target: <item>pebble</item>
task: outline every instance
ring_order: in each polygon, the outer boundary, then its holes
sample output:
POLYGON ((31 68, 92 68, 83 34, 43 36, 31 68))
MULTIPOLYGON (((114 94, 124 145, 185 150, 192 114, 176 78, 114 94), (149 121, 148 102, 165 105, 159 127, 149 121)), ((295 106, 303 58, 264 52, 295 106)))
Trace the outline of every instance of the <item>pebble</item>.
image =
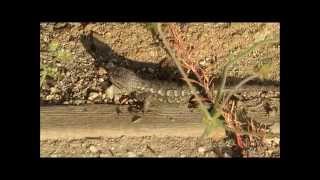
POLYGON ((99 78, 98 81, 100 82, 104 82, 104 78, 99 78))
POLYGON ((83 143, 81 145, 82 148, 87 148, 87 144, 83 143))
POLYGON ((107 70, 106 72, 105 68, 101 67, 99 67, 98 74, 99 75, 101 76, 107 74, 107 70))
POLYGON ((128 102, 129 104, 134 103, 134 100, 133 99, 129 99, 128 102))
POLYGON ((179 157, 184 158, 186 157, 186 155, 182 155, 179 157))
POLYGON ((97 153, 99 151, 96 147, 92 145, 93 146, 89 146, 91 147, 89 148, 92 153, 97 153))
POLYGON ((207 66, 208 64, 209 63, 205 60, 201 60, 199 63, 200 66, 203 67, 207 66))
POLYGON ((96 99, 99 95, 99 93, 95 92, 91 92, 89 95, 88 100, 92 101, 96 99))
POLYGON ((137 157, 137 155, 136 154, 132 152, 128 152, 128 157, 137 157))
POLYGON ((54 99, 54 95, 50 94, 51 95, 46 96, 46 100, 48 100, 49 101, 54 99))
POLYGON ((50 88, 51 94, 55 94, 59 92, 59 89, 54 87, 52 87, 50 88))
POLYGON ((83 104, 84 103, 83 100, 76 100, 73 102, 77 105, 83 104))
POLYGON ((108 154, 100 154, 100 157, 104 158, 105 157, 110 157, 110 155, 108 154))
POLYGON ((231 158, 231 154, 230 156, 229 154, 225 152, 223 156, 225 158, 231 158))
POLYGON ((198 150, 198 152, 202 154, 205 153, 206 149, 203 147, 199 147, 198 150))
POLYGON ((81 26, 81 23, 68 23, 72 26, 77 27, 81 26))
POLYGON ((66 25, 67 27, 67 23, 56 23, 54 27, 56 29, 64 28, 66 25))
POLYGON ((69 104, 69 101, 63 101, 62 105, 63 104, 67 104, 65 105, 69 104))
POLYGON ((50 157, 55 158, 60 157, 56 154, 52 154, 51 156, 50 154, 50 157))

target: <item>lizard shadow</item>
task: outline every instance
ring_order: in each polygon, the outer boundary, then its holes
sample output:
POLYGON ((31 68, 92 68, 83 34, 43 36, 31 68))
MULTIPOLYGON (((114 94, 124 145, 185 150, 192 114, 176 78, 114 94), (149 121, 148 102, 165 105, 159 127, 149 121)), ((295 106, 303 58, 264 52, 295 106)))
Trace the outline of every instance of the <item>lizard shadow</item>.
MULTIPOLYGON (((134 71, 139 76, 143 79, 150 79, 171 80, 178 81, 182 82, 180 72, 179 74, 178 68, 174 65, 173 61, 169 61, 168 59, 165 59, 159 63, 140 62, 133 60, 127 58, 118 54, 111 49, 110 46, 103 42, 103 38, 91 31, 91 32, 84 34, 80 35, 80 40, 82 44, 86 50, 95 60, 95 65, 98 66, 107 67, 107 64, 110 62, 117 66, 126 68, 134 71)), ((256 79, 248 82, 246 85, 259 86, 279 86, 281 82, 270 80, 262 80, 256 79)), ((243 78, 233 77, 227 77, 226 86, 233 86, 240 82, 243 78)), ((213 80, 214 84, 218 84, 221 82, 221 78, 217 78, 213 80)))
POLYGON ((180 80, 180 76, 176 67, 168 65, 166 59, 165 59, 159 63, 140 62, 132 60, 118 54, 111 49, 110 46, 103 42, 102 38, 98 35, 91 31, 90 33, 84 34, 80 36, 80 40, 82 44, 88 53, 94 58, 95 62, 95 66, 100 66, 108 68, 108 63, 112 63, 116 66, 125 68, 134 71, 137 75, 143 79, 149 79, 172 80, 180 80))

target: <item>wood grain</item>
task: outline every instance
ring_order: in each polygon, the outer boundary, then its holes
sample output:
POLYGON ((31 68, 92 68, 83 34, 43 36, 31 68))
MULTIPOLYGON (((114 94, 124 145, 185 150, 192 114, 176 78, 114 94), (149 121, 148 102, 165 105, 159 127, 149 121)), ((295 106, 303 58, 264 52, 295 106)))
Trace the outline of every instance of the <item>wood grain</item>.
MULTIPOLYGON (((151 112, 141 113, 136 113, 128 111, 128 105, 113 105, 101 104, 99 105, 90 105, 74 106, 66 105, 44 106, 40 106, 40 135, 41 139, 70 138, 99 137, 99 136, 118 137, 123 135, 130 136, 160 136, 158 137, 169 136, 196 137, 201 136, 201 135, 205 127, 201 120, 202 115, 198 109, 190 109, 184 106, 180 106, 165 104, 156 108, 150 108, 151 112)), ((268 116, 268 121, 280 122, 280 114, 276 114, 275 116, 268 116)), ((265 115, 258 112, 250 114, 255 119, 259 119, 263 120, 265 115)))
POLYGON ((108 136, 112 137, 124 135, 131 136, 150 136, 154 135, 161 136, 200 136, 205 126, 201 122, 201 116, 200 112, 193 112, 189 109, 184 107, 178 107, 162 106, 157 109, 150 109, 153 111, 144 114, 140 113, 128 112, 128 106, 106 105, 67 106, 60 106, 44 106, 40 108, 41 132, 41 139, 54 138, 80 138, 85 137, 108 136), (141 116, 134 122, 132 122, 135 116, 141 116), (117 107, 121 112, 117 114, 117 107))

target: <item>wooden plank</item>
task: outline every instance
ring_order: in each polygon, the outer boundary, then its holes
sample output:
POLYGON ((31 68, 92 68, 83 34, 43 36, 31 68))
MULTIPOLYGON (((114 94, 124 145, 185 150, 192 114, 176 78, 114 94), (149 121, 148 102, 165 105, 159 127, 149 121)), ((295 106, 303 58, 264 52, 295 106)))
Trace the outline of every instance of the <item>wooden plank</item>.
MULTIPOLYGON (((123 135, 130 136, 151 136, 155 135, 160 137, 167 136, 172 136, 193 137, 201 135, 205 127, 201 120, 201 114, 198 109, 190 109, 184 106, 168 105, 163 105, 156 108, 152 108, 150 112, 142 113, 135 113, 128 111, 128 105, 113 105, 101 104, 99 105, 93 105, 71 106, 64 105, 48 106, 40 106, 40 112, 41 130, 40 134, 41 139, 70 138, 99 137, 99 136, 114 137, 118 137, 123 135)), ((258 111, 259 112, 250 112, 249 115, 258 122, 280 122, 280 111, 276 114, 270 116, 258 111)))
POLYGON ((124 105, 120 106, 114 105, 96 105, 74 106, 65 106, 59 105, 57 106, 42 106, 40 109, 41 131, 41 139, 60 138, 77 138, 90 137, 105 136, 114 137, 123 135, 130 136, 150 136, 154 135, 159 136, 200 136, 204 129, 204 125, 201 122, 201 113, 196 109, 189 109, 185 107, 167 106, 165 105, 144 114, 140 113, 128 112, 128 106, 124 105), (140 116, 142 117, 132 123, 134 116, 140 116), (117 107, 121 112, 117 114, 117 107))

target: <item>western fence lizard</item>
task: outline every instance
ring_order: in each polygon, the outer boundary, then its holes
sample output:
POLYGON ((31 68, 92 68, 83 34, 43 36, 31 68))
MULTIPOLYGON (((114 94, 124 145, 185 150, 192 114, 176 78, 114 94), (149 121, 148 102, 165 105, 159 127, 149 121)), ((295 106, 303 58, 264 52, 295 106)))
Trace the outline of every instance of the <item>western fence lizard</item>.
MULTIPOLYGON (((192 97, 192 93, 186 85, 176 82, 160 80, 149 80, 139 77, 136 73, 131 70, 121 67, 113 67, 109 69, 109 79, 112 84, 117 88, 117 92, 113 92, 113 94, 129 95, 133 95, 139 102, 143 102, 143 111, 147 110, 150 104, 158 103, 181 104, 188 105, 192 97)), ((199 94, 199 91, 195 92, 199 94)))
MULTIPOLYGON (((190 101, 192 98, 192 94, 187 85, 176 82, 160 80, 147 80, 140 77, 133 71, 122 67, 109 68, 109 80, 115 87, 113 94, 124 95, 133 95, 134 98, 143 103, 142 110, 146 112, 151 104, 164 103, 189 105, 190 101)), ((279 121, 280 103, 280 93, 278 87, 267 87, 253 88, 244 87, 238 91, 233 95, 237 102, 237 113, 239 114, 245 112, 245 115, 253 119, 257 122, 265 124, 272 124, 276 121, 279 121)), ((223 91, 230 91, 230 88, 223 91)), ((201 92, 197 91, 198 95, 201 92)))

